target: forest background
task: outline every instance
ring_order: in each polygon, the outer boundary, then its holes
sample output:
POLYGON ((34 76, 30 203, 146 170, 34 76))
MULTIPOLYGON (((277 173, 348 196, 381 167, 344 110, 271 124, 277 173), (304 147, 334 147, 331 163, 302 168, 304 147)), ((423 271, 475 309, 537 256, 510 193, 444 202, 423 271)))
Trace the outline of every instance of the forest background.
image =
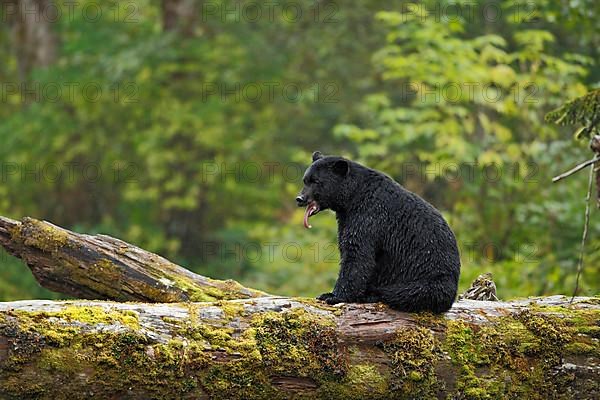
MULTIPOLYGON (((483 1, 285 1, 155 0, 118 1, 0 0, 0 214, 16 219, 30 215, 79 232, 109 234, 160 254, 205 276, 236 279, 244 285, 283 295, 313 296, 331 289, 338 271, 335 216, 329 212, 312 218, 313 230, 302 228, 302 211, 293 202, 312 151, 346 156, 385 172, 441 210, 457 235, 463 265, 461 280, 462 290, 480 273, 492 271, 501 299, 573 292, 582 231, 587 180, 584 173, 552 185, 551 178, 590 156, 587 143, 573 139, 573 129, 545 123, 544 114, 600 85, 600 2, 593 0, 483 1)), ((0 256, 0 300, 59 297, 39 287, 23 263, 3 252, 0 256)), ((593 209, 579 294, 592 296, 600 292, 600 216, 593 209)))

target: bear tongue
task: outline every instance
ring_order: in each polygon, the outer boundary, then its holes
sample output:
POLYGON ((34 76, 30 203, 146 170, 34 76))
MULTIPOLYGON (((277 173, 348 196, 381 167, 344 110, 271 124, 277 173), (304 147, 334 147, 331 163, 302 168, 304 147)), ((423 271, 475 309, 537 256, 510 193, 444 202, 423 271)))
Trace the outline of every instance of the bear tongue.
POLYGON ((308 219, 319 211, 319 207, 315 201, 311 201, 307 206, 304 216, 304 227, 308 229, 313 227, 311 226, 313 225, 309 225, 308 219))

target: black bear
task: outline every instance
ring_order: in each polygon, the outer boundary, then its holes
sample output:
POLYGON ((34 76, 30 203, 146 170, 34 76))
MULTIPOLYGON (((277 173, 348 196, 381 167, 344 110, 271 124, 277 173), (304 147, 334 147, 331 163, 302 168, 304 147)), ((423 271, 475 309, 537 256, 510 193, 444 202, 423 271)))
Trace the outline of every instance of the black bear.
POLYGON ((455 236, 440 213, 431 205, 417 195, 407 190, 385 174, 344 158, 336 156, 324 156, 319 152, 314 152, 313 161, 304 174, 304 187, 296 199, 298 206, 306 206, 304 225, 309 228, 308 219, 322 210, 330 209, 335 212, 338 225, 338 239, 341 261, 339 276, 332 293, 321 294, 318 298, 329 304, 382 302, 397 310, 410 312, 429 311, 439 313, 447 311, 455 300, 460 272, 460 260, 455 236))

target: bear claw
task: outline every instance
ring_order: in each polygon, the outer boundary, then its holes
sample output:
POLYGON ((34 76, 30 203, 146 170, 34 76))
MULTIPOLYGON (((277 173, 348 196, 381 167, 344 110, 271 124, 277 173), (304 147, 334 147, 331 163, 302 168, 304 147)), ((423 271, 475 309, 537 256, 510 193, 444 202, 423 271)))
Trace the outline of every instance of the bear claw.
POLYGON ((316 297, 317 300, 325 301, 330 298, 334 297, 333 293, 329 292, 330 293, 324 293, 316 297))
POLYGON ((330 297, 325 300, 325 301, 327 304, 332 305, 343 303, 345 303, 345 301, 340 299, 336 297, 330 297))

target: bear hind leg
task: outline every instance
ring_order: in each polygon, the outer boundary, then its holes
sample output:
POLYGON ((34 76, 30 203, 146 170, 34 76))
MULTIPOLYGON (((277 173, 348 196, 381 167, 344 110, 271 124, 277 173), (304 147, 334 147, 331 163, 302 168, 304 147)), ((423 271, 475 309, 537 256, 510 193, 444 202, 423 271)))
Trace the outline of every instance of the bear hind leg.
POLYGON ((449 277, 435 281, 423 281, 403 282, 378 288, 377 291, 380 301, 399 311, 411 312, 428 311, 436 313, 442 313, 450 309, 456 297, 457 291, 457 281, 449 277))

